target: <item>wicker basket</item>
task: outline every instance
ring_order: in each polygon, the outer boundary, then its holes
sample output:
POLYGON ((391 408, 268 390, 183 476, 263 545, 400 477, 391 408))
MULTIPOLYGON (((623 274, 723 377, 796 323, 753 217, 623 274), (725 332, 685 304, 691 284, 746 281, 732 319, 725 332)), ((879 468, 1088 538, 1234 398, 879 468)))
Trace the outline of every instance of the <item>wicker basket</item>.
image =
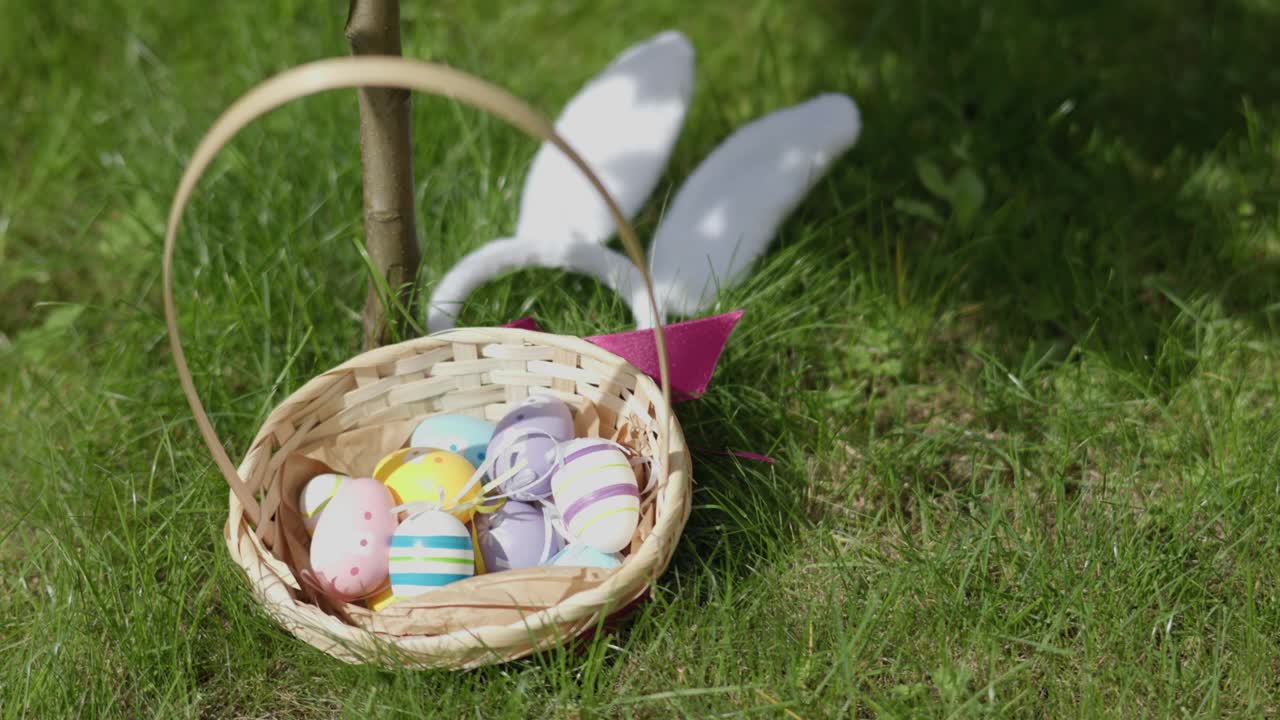
POLYGON ((656 316, 657 307, 636 236, 597 177, 538 113, 500 89, 450 68, 401 58, 355 57, 319 61, 287 71, 252 89, 221 116, 199 144, 181 180, 169 216, 164 249, 164 303, 172 351, 182 387, 204 439, 232 491, 225 536, 230 555, 241 566, 264 609, 294 636, 347 662, 410 666, 464 668, 509 660, 570 641, 640 599, 667 567, 689 513, 691 488, 688 450, 671 407, 666 355, 661 328, 654 333, 662 368, 662 386, 617 356, 578 338, 506 328, 459 329, 369 351, 309 381, 270 413, 238 468, 231 463, 196 393, 177 329, 172 284, 172 257, 181 216, 200 177, 218 150, 238 131, 259 116, 294 99, 322 91, 363 86, 399 87, 444 96, 489 112, 534 137, 557 145, 589 179, 611 210, 628 253, 641 269, 656 316), (295 504, 299 478, 307 477, 336 438, 360 438, 376 453, 397 445, 421 417, 448 412, 497 419, 533 390, 553 393, 571 405, 579 430, 618 439, 652 460, 648 468, 657 489, 646 498, 629 555, 618 570, 542 567, 477 576, 373 613, 363 607, 332 602, 297 579, 307 565, 308 540, 295 504))

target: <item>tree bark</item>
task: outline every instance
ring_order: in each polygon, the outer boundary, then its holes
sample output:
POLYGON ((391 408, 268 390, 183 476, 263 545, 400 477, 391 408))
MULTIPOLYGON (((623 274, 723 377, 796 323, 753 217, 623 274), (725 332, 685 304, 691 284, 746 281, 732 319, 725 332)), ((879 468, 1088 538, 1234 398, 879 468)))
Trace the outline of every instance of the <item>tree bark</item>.
MULTIPOLYGON (((392 293, 385 304, 377 277, 370 278, 363 315, 364 347, 368 349, 384 344, 390 338, 397 307, 413 313, 416 294, 416 274, 422 257, 416 235, 410 116, 410 93, 406 90, 370 87, 359 89, 360 135, 363 176, 363 201, 367 251, 375 271, 381 273, 392 293)), ((401 55, 399 0, 351 0, 345 33, 354 55, 401 55)))

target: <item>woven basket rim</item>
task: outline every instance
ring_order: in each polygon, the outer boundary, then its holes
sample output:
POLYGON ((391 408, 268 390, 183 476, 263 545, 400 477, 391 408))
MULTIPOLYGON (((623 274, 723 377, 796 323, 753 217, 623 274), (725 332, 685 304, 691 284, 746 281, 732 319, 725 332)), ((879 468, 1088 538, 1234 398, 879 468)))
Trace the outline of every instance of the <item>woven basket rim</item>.
MULTIPOLYGON (((437 635, 389 636, 349 624, 312 604, 296 598, 278 585, 297 587, 298 580, 292 569, 262 543, 235 492, 229 492, 229 511, 224 530, 227 547, 267 611, 300 639, 347 660, 345 649, 365 658, 392 647, 415 654, 447 658, 463 649, 494 647, 500 659, 510 659, 508 643, 514 632, 529 641, 538 630, 585 620, 622 607, 649 588, 665 570, 687 521, 691 489, 691 462, 682 430, 671 408, 655 405, 654 427, 667 427, 667 457, 662 490, 658 495, 654 527, 627 560, 598 586, 568 596, 554 606, 531 612, 515 623, 462 629, 437 635), (332 638, 336 647, 323 647, 296 632, 300 625, 332 638), (246 541, 252 553, 244 554, 246 541)), ((471 327, 454 329, 363 352, 313 377, 285 398, 265 417, 238 468, 243 478, 252 476, 254 463, 262 461, 252 450, 270 438, 273 419, 299 396, 338 381, 343 372, 368 365, 384 355, 391 359, 406 349, 427 350, 453 343, 482 344, 502 341, 557 346, 634 372, 638 383, 648 384, 647 390, 657 394, 657 384, 624 359, 579 337, 513 328, 471 327)), ((515 656, 523 656, 545 645, 562 644, 568 637, 556 641, 532 644, 515 656)))

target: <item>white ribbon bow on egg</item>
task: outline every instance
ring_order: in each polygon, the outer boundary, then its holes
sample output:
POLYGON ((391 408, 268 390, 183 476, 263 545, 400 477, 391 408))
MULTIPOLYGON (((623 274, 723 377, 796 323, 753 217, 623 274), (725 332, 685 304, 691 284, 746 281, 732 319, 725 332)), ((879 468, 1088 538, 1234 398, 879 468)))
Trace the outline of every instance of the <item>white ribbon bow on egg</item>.
MULTIPOLYGON (((794 209, 837 157, 854 145, 861 128, 857 105, 844 94, 824 94, 754 121, 738 129, 696 168, 673 199, 656 231, 648 257, 661 314, 694 315, 709 309, 720 289, 738 281, 766 248, 783 219, 794 209)), ((598 175, 628 221, 635 216, 654 189, 682 128, 694 85, 694 50, 685 35, 670 30, 625 51, 574 96, 555 123, 556 130, 598 175)), ((588 182, 555 146, 543 143, 526 176, 515 236, 494 240, 462 258, 440 281, 430 299, 427 322, 431 332, 452 328, 468 295, 487 281, 508 272, 535 267, 560 269, 592 276, 624 297, 640 330, 666 321, 653 317, 639 272, 627 257, 604 246, 618 230, 605 205, 588 182)))

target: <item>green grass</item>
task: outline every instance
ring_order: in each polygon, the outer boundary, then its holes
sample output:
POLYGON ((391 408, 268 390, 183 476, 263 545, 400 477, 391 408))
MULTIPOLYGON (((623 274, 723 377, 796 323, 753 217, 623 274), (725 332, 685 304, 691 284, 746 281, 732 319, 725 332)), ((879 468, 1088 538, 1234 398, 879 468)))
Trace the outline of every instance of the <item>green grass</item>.
MULTIPOLYGON (((1280 414, 1280 5, 1264 0, 1215 2, 755 0, 743 3, 405 3, 405 54, 448 62, 504 84, 550 113, 621 48, 670 26, 684 29, 699 50, 697 99, 659 195, 666 195, 738 123, 827 89, 851 93, 864 110, 865 136, 790 220, 751 279, 724 296, 721 309, 747 309, 706 398, 679 408, 691 445, 768 451, 776 466, 697 456, 695 510, 657 597, 621 632, 571 651, 461 674, 346 667, 295 641, 260 613, 221 544, 227 491, 204 449, 171 370, 158 296, 161 224, 186 157, 218 112, 260 78, 307 60, 344 53, 345 3, 58 3, 0 0, 0 442, 0 717, 696 717, 1274 717, 1280 710, 1280 414)), ((360 183, 354 94, 341 92, 287 107, 243 134, 202 185, 179 248, 180 316, 197 383, 233 455, 242 452, 264 414, 304 380, 357 352, 364 279, 359 252, 360 183)), ((481 115, 424 97, 414 102, 423 284, 430 286, 460 254, 509 229, 532 144, 481 115)), ((488 325, 531 313, 556 332, 588 334, 628 328, 625 305, 583 278, 533 270, 484 288, 464 319, 488 325)), ((661 201, 641 214, 642 233, 655 227, 661 201)))

